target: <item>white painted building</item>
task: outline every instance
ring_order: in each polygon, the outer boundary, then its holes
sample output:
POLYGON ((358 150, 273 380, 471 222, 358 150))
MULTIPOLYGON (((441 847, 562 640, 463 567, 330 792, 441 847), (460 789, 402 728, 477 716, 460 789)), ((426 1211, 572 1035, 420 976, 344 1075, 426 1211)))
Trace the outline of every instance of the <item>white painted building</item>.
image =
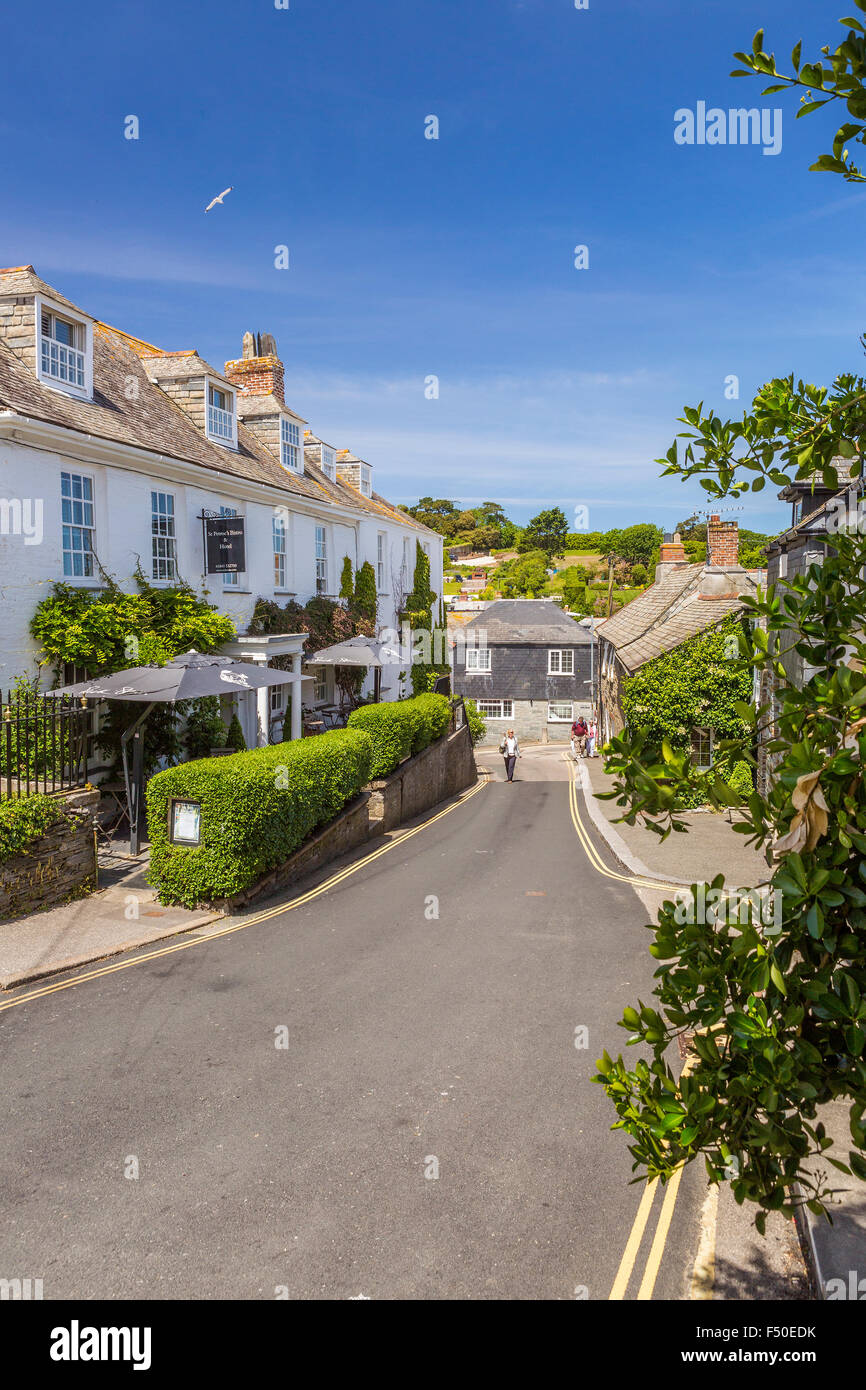
MULTIPOLYGON (((300 670, 303 644, 299 635, 250 638, 246 633, 257 598, 304 603, 316 594, 337 597, 345 556, 356 570, 367 559, 377 573, 379 627, 397 627, 403 596, 412 588, 417 540, 429 554, 432 589, 442 593, 442 537, 407 516, 375 493, 371 464, 312 435, 302 417, 285 403, 282 366, 272 344, 244 337, 244 356, 217 370, 192 351, 165 351, 90 317, 25 267, 0 270, 0 690, 35 670, 39 651, 28 629, 36 606, 56 581, 99 590, 101 568, 131 592, 137 563, 151 583, 169 585, 180 577, 232 619, 239 637, 228 652, 264 662, 288 654, 300 670), (238 516, 243 522, 246 568, 240 573, 206 574, 202 515, 238 516)), ((239 711, 248 745, 267 741, 269 722, 280 717, 281 693, 240 696, 239 711)), ((334 699, 330 673, 320 667, 318 680, 304 685, 305 705, 328 704, 334 699)), ((399 697, 398 669, 383 672, 383 699, 399 697)), ((293 702, 293 734, 300 733, 300 704, 293 702)))

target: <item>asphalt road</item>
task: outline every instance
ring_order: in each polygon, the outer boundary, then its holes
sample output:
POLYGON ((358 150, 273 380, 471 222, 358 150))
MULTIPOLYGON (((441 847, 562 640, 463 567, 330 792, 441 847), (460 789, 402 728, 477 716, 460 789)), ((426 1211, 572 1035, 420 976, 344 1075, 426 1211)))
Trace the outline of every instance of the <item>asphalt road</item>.
MULTIPOLYGON (((504 783, 495 752, 486 762, 496 780, 304 905, 172 953, 131 955, 109 973, 30 999, 25 988, 0 1015, 0 1053, 5 1081, 0 1100, 0 1277, 43 1277, 45 1298, 275 1298, 281 1290, 291 1299, 609 1299, 644 1188, 629 1185, 631 1160, 604 1092, 591 1082, 597 1055, 622 1049, 621 1007, 652 992, 646 910, 630 886, 604 877, 588 861, 569 814, 568 766, 554 749, 524 756, 514 785, 504 783)), ((680 1184, 666 1236, 659 1189, 624 1294, 634 1299, 647 1268, 658 1265, 652 1297, 684 1298, 698 1245, 704 1183, 695 1164, 680 1184)))

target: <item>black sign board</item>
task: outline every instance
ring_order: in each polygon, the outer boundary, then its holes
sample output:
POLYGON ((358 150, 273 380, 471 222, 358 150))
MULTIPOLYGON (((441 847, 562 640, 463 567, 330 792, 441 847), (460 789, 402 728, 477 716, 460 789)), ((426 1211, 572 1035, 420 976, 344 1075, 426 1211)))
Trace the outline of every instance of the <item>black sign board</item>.
POLYGON ((245 521, 243 517, 212 517, 204 516, 203 522, 205 545, 205 573, 240 573, 245 571, 245 521))

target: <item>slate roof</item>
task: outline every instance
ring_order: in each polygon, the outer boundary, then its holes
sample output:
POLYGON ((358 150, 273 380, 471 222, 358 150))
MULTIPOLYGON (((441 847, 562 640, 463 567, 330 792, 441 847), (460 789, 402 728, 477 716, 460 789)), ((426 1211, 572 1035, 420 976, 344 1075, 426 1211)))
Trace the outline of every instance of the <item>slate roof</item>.
POLYGON ((530 600, 496 600, 465 626, 486 629, 488 645, 589 645, 592 640, 590 633, 567 614, 554 601, 530 600))
POLYGON ((160 374, 180 376, 204 372, 219 380, 228 380, 191 349, 167 353, 147 342, 92 318, 41 279, 31 266, 0 269, 0 297, 42 294, 93 322, 93 400, 83 400, 46 386, 0 338, 0 408, 100 439, 140 448, 199 466, 211 472, 266 484, 284 492, 320 501, 323 497, 353 510, 386 517, 427 536, 436 533, 376 495, 368 499, 346 483, 332 483, 306 458, 304 476, 287 471, 253 432, 238 419, 236 451, 212 442, 176 402, 149 379, 158 358, 160 374), (131 377, 138 381, 137 399, 129 399, 128 384, 131 377))
POLYGON ((614 646, 617 658, 627 673, 632 674, 646 663, 665 653, 673 650, 690 638, 716 626, 726 617, 742 610, 741 594, 755 594, 756 584, 754 576, 741 567, 719 570, 699 563, 681 566, 669 572, 616 614, 598 626, 597 633, 614 646), (710 595, 713 587, 725 587, 725 577, 737 588, 737 594, 722 594, 704 597, 701 590, 710 595))
POLYGON ((618 648, 637 639, 649 630, 698 577, 705 567, 702 563, 683 565, 669 572, 596 628, 599 634, 618 648))

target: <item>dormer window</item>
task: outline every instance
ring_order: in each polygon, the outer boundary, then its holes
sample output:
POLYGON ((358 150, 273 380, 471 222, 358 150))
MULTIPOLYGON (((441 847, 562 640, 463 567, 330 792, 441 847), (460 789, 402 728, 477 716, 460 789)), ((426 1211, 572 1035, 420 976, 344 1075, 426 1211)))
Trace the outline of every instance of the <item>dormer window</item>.
POLYGON ((331 481, 336 481, 336 451, 326 445, 322 445, 322 470, 331 481))
POLYGON ((362 464, 360 470, 360 490, 363 495, 370 498, 372 494, 372 471, 369 465, 362 464))
POLYGON ((39 327, 38 374, 41 380, 76 394, 91 395, 92 385, 90 331, 86 322, 42 304, 39 309, 39 327))
POLYGON ((298 473, 302 472, 301 454, 300 425, 284 417, 281 417, 281 430, 280 434, 281 452, 281 463, 284 468, 298 473))
POLYGON ((209 383, 207 399, 207 432, 209 437, 218 442, 234 446, 236 441, 235 399, 232 392, 209 383))

